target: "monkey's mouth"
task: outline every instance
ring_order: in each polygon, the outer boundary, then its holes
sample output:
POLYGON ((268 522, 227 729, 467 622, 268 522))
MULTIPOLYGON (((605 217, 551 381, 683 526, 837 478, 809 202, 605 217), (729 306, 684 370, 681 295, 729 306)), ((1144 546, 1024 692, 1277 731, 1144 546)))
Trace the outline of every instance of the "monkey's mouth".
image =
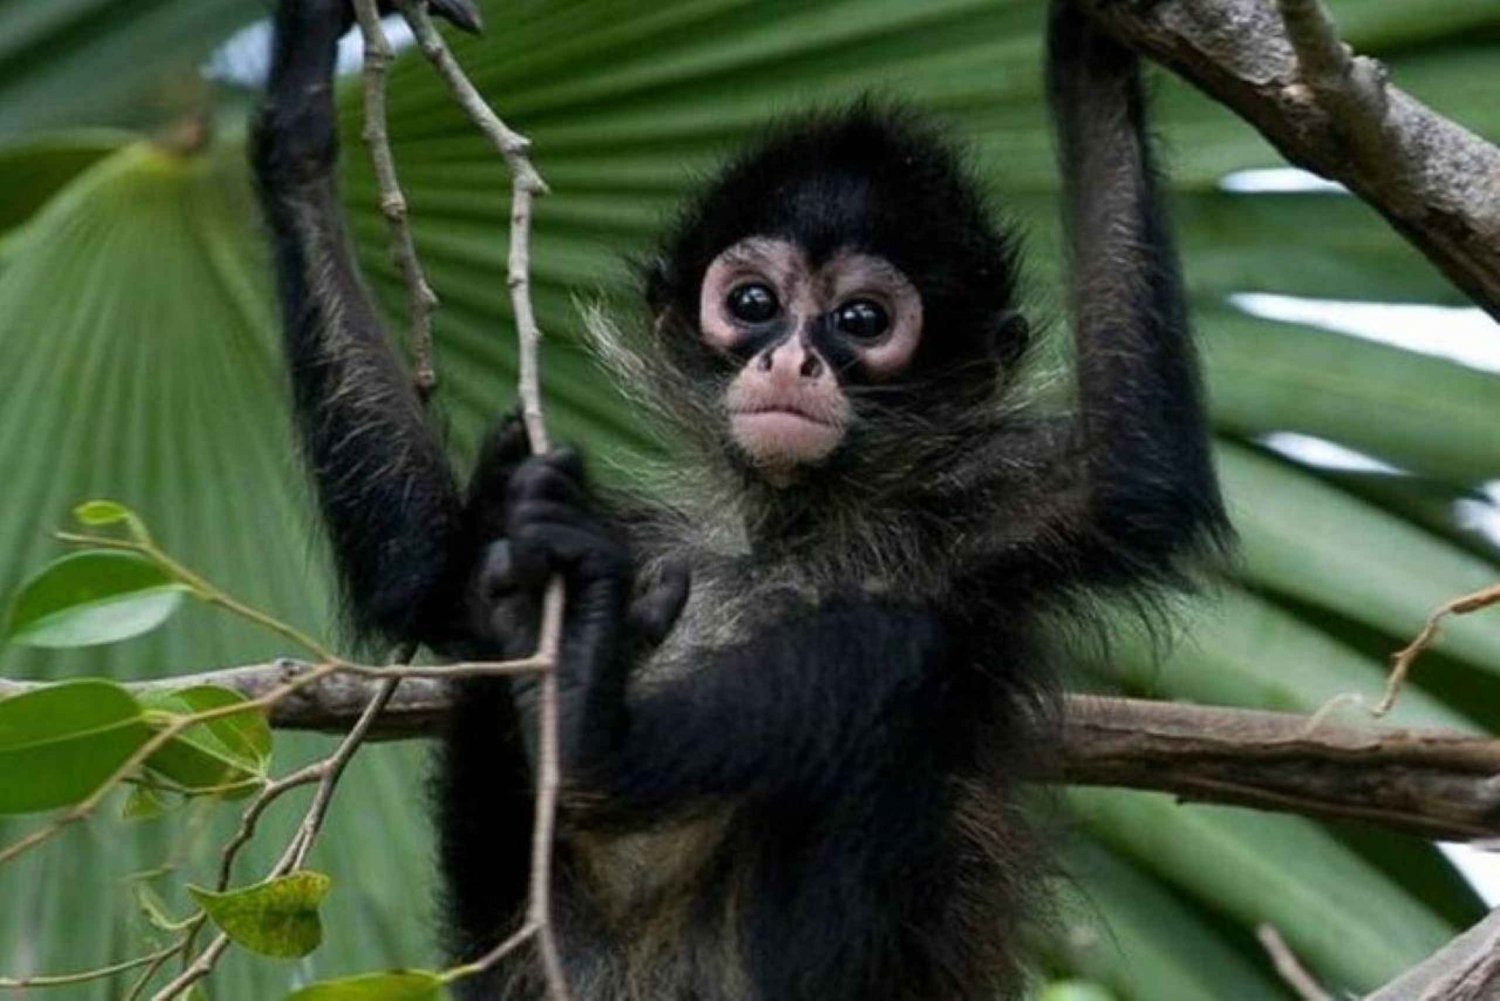
POLYGON ((826 457, 835 449, 844 436, 843 424, 786 405, 731 411, 730 418, 733 439, 752 461, 762 465, 785 466, 816 461, 826 457))

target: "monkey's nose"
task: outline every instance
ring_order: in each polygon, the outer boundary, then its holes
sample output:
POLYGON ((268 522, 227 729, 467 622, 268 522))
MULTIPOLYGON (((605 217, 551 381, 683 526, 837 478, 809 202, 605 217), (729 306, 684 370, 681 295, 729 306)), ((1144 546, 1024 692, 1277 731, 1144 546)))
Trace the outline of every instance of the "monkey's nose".
POLYGON ((815 380, 822 378, 826 371, 826 364, 817 353, 803 344, 794 341, 780 344, 766 350, 755 359, 755 368, 762 372, 770 373, 773 379, 793 381, 800 379, 815 380))

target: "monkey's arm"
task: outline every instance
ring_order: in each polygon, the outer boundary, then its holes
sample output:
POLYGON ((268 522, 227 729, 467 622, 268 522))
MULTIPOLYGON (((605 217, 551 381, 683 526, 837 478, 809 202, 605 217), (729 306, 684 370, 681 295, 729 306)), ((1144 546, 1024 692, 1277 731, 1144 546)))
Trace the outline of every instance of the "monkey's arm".
POLYGON ((758 627, 753 638, 739 644, 693 652, 688 676, 625 696, 623 673, 602 678, 603 687, 591 704, 598 708, 577 718, 588 727, 577 747, 583 791, 603 793, 596 806, 586 797, 585 819, 627 823, 657 818, 698 804, 771 798, 818 802, 848 791, 838 786, 891 760, 925 753, 920 742, 903 739, 925 729, 918 721, 935 716, 950 646, 938 617, 924 609, 862 596, 800 608, 758 627))
POLYGON ((332 94, 336 40, 349 24, 348 0, 284 0, 276 10, 271 70, 266 95, 252 135, 252 157, 261 201, 272 233, 277 281, 292 377, 296 419, 356 626, 395 641, 432 641, 425 625, 441 618, 431 613, 453 553, 460 543, 462 506, 452 473, 407 376, 389 344, 355 262, 336 194, 337 127, 332 94))
POLYGON ((1063 527, 1073 571, 1092 579, 1128 582, 1169 570, 1170 560, 1208 539, 1223 539, 1228 530, 1211 462, 1209 441, 1172 234, 1164 214, 1146 132, 1145 103, 1137 56, 1098 31, 1068 0, 1053 0, 1049 38, 1048 85, 1059 134, 1071 268, 1084 486, 1074 524, 1063 527))

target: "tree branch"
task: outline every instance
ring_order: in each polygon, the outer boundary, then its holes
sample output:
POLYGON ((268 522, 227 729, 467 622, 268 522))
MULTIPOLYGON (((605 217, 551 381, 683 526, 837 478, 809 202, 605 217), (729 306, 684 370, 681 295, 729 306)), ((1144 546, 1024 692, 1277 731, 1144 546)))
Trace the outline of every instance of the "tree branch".
MULTIPOLYGON (((1435 729, 1416 730, 1319 722, 1305 715, 1177 704, 1134 699, 1073 695, 1066 698, 1056 782, 1159 790, 1189 800, 1231 804, 1327 819, 1361 821, 1430 838, 1459 841, 1500 837, 1500 740, 1435 729)), ((346 734, 367 707, 383 679, 355 668, 319 679, 276 703, 269 711, 273 727, 346 734)), ((369 732, 374 739, 406 739, 436 735, 449 708, 447 685, 441 678, 404 676, 369 732)), ((219 683, 255 698, 314 669, 306 663, 285 660, 133 684, 134 691, 219 683)), ((0 681, 0 698, 46 683, 0 681)), ((380 670, 399 675, 407 668, 395 665, 380 670)), ((409 669, 430 676, 431 668, 409 669)))
POLYGON ((1500 910, 1499 908, 1421 963, 1384 987, 1366 997, 1364 1001, 1488 1001, 1500 995, 1500 910))
POLYGON ((1319 0, 1240 0, 1164 0, 1150 4, 1079 0, 1079 4, 1120 40, 1156 60, 1250 122, 1290 161, 1340 183, 1371 205, 1481 307, 1500 320, 1500 148, 1442 116, 1387 81, 1380 66, 1343 48, 1319 0))
POLYGON ((1119 786, 1167 792, 1184 799, 1232 804, 1328 819, 1357 820, 1430 838, 1459 841, 1500 836, 1500 741, 1438 729, 1412 730, 1319 723, 1303 715, 1175 704, 1131 699, 1073 696, 1067 700, 1060 779, 1074 784, 1119 786))

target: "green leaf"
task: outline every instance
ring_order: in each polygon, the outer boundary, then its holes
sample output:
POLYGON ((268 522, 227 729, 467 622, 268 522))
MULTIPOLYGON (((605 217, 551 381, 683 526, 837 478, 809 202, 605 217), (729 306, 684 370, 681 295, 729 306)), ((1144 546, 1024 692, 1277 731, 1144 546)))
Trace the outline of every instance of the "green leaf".
POLYGON ((1335 983, 1362 992, 1380 985, 1427 955, 1451 936, 1450 927, 1311 820, 1238 808, 1179 804, 1167 795, 1114 789, 1067 789, 1066 800, 1092 836, 1205 904, 1248 926, 1269 920, 1301 959, 1335 983))
POLYGON ((1249 318, 1220 307, 1198 312, 1204 327, 1205 372, 1217 430, 1249 437, 1275 431, 1296 431, 1335 441, 1400 467, 1465 487, 1500 476, 1500 436, 1495 433, 1496 414, 1500 412, 1500 377, 1451 362, 1308 327, 1249 318))
POLYGON ((218 927, 236 943, 258 954, 281 958, 293 958, 307 955, 321 943, 323 931, 318 909, 330 886, 330 878, 322 873, 305 870, 250 886, 220 893, 189 885, 190 892, 218 927))
POLYGON ((104 550, 87 550, 60 558, 27 581, 14 600, 6 623, 5 638, 15 643, 39 647, 80 647, 120 641, 156 629, 178 608, 188 589, 154 562, 133 553, 104 550))
MULTIPOLYGON (((1500 568, 1369 503, 1349 495, 1285 463, 1243 447, 1221 442, 1217 452, 1224 491, 1242 544, 1241 573, 1258 587, 1328 609, 1391 635, 1393 653, 1420 630, 1430 612, 1455 597, 1485 588, 1500 578, 1500 568)), ((1492 674, 1500 675, 1500 616, 1480 613, 1447 621, 1433 648, 1455 655, 1492 674)))
MULTIPOLYGON (((1369 707, 1383 695, 1388 668, 1384 661, 1358 653, 1311 624, 1271 602, 1242 588, 1226 585, 1184 607, 1179 619, 1181 636, 1164 655, 1139 622, 1122 621, 1111 638, 1110 655, 1099 669, 1133 694, 1201 703, 1294 712, 1314 712, 1336 697, 1357 696, 1369 707)), ((1404 690, 1391 721, 1410 726, 1441 726, 1474 732, 1481 729, 1475 721, 1447 706, 1423 688, 1420 672, 1404 690)))
POLYGON ((0 701, 0 805, 0 815, 44 811, 77 803, 93 793, 152 735, 138 703, 122 686, 102 680, 84 680, 56 684, 0 701))
POLYGON ((201 107, 208 96, 199 74, 200 65, 227 33, 266 14, 264 6, 252 0, 154 0, 150 3, 102 3, 97 0, 56 0, 41 4, 0 4, 0 134, 15 134, 42 126, 53 127, 74 123, 159 125, 201 107))
POLYGON ((97 527, 129 521, 135 517, 128 508, 117 502, 106 500, 91 500, 76 505, 73 511, 75 518, 84 525, 97 527))
POLYGON ((1143 1001, 1281 1001, 1284 997, 1258 948, 1247 956, 1236 950, 1234 941, 1208 920, 1204 911, 1121 856, 1107 851, 1088 836, 1076 833, 1064 845, 1064 865, 1069 885, 1061 894, 1058 932, 1048 943, 1057 962, 1078 975, 1109 987, 1124 999, 1143 1001))
POLYGON ((6 145, 0 149, 0 187, 7 195, 0 205, 0 234, 24 222, 55 193, 79 173, 122 145, 127 137, 122 133, 103 130, 79 130, 6 145))
POLYGON ((167 811, 169 804, 162 794, 148 785, 138 784, 132 786, 121 811, 121 818, 127 821, 143 821, 159 818, 167 811))
POLYGON ((151 926, 165 932, 177 932, 190 925, 199 912, 195 911, 184 918, 178 919, 172 918, 159 894, 143 881, 137 881, 132 884, 136 905, 151 926))
MULTIPOLYGON (((227 794, 232 798, 250 793, 254 780, 265 780, 273 742, 268 720, 260 709, 252 709, 195 724, 176 736, 148 759, 147 766, 188 790, 208 790, 233 783, 247 784, 227 794)), ((218 686, 202 685, 173 691, 144 693, 138 698, 144 707, 180 716, 186 716, 248 702, 242 693, 218 686)))
POLYGON ((1115 996, 1102 986, 1084 981, 1071 980, 1055 982, 1046 986, 1037 997, 1037 1001, 1115 1001, 1115 996))
POLYGON ((296 991, 287 997, 285 1001, 432 1001, 442 996, 445 980, 441 975, 426 970, 408 970, 363 975, 313 984, 296 991))

